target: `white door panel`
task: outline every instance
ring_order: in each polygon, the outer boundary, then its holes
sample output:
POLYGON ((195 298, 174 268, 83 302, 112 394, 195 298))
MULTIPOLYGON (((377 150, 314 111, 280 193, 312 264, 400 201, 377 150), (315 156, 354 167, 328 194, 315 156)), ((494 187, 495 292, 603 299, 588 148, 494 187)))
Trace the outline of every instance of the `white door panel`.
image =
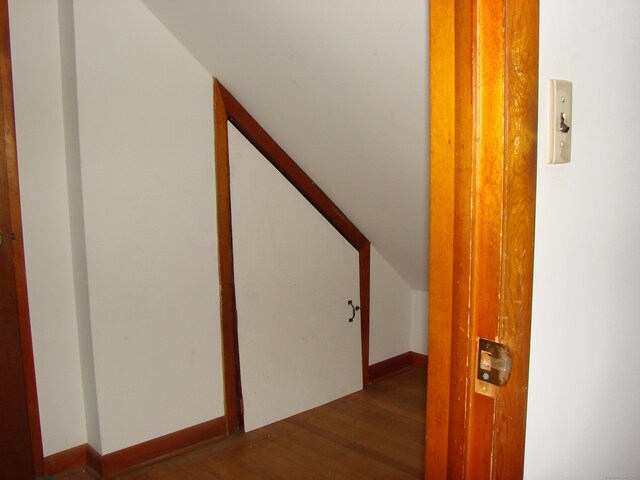
POLYGON ((245 430, 251 430, 328 402, 362 388, 360 316, 350 323, 351 307, 347 307, 348 299, 359 305, 359 273, 358 253, 324 218, 233 126, 229 123, 229 145, 234 263, 245 430))

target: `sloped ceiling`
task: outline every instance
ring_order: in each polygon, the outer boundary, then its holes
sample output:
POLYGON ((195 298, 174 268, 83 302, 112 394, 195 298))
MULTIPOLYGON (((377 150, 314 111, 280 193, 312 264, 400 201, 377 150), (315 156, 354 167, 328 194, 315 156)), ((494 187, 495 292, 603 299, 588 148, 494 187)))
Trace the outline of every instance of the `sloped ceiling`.
POLYGON ((427 114, 428 16, 426 0, 142 0, 151 11, 213 76, 219 79, 271 135, 349 217, 413 289, 427 290, 428 255, 428 129, 427 114))

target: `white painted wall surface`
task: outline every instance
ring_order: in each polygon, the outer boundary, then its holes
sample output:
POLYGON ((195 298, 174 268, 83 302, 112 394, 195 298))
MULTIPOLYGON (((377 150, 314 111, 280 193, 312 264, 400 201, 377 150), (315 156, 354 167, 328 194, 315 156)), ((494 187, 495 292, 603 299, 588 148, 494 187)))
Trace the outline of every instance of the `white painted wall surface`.
POLYGON ((410 345, 410 350, 417 353, 426 355, 428 352, 428 292, 414 289, 411 293, 411 322, 410 345))
POLYGON ((640 141, 638 115, 640 108, 640 63, 638 53, 640 46, 640 2, 633 0, 600 1, 570 0, 542 0, 540 22, 540 93, 539 152, 531 357, 525 464, 525 479, 536 480, 555 478, 579 479, 636 478, 640 477, 640 365, 638 299, 640 288, 640 187, 640 141), (572 163, 551 167, 544 163, 546 135, 546 80, 553 77, 573 81, 573 127, 572 163))
POLYGON ((87 256, 97 388, 103 455, 223 415, 212 131, 212 78, 141 3, 123 0, 104 2, 83 0, 75 2, 77 78, 87 256))
POLYGON ((426 290, 428 275, 428 104, 428 2, 423 0, 320 0, 202 1, 142 0, 209 71, 221 81, 361 230, 412 288, 426 290))
POLYGON ((229 125, 229 149, 231 182, 234 264, 245 431, 251 430, 329 402, 362 388, 362 371, 360 315, 352 322, 347 322, 352 310, 346 304, 350 299, 359 305, 359 268, 358 253, 335 229, 233 126, 229 125))
MULTIPOLYGON (((147 10, 137 2, 75 2, 75 33, 70 30, 73 14, 69 2, 10 1, 10 9, 19 160, 32 327, 45 456, 88 442, 104 454, 223 415, 212 151, 211 78, 147 10), (74 52, 77 45, 78 98, 74 99, 74 52), (83 277, 82 251, 85 230, 88 283, 83 277), (87 368, 83 403, 81 358, 87 368)), ((414 307, 406 305, 406 283, 374 252, 372 267, 372 357, 378 361, 406 351, 409 320, 383 322, 386 311, 413 315, 414 307)))
POLYGON ((410 350, 410 334, 412 318, 411 313, 411 306, 412 290, 404 280, 379 253, 372 245, 371 252, 370 315, 370 342, 369 363, 373 364, 397 355, 405 353, 410 350))
POLYGON ((60 53, 62 77, 62 92, 66 158, 66 166, 70 219, 71 246, 78 334, 87 438, 87 443, 97 450, 101 450, 101 442, 96 385, 87 271, 87 263, 82 188, 77 95, 74 15, 72 0, 60 0, 58 4, 60 43, 60 53))
POLYGON ((47 455, 86 443, 87 439, 80 368, 71 246, 69 203, 67 184, 58 21, 58 3, 31 0, 11 0, 9 6, 17 144, 29 303, 44 454, 47 455))

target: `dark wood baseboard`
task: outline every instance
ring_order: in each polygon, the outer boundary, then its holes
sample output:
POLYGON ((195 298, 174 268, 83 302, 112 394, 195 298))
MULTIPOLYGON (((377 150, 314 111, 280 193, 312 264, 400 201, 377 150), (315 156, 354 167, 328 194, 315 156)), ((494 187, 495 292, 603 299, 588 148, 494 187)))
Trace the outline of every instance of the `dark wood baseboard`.
MULTIPOLYGON (((63 451, 44 458, 45 474, 50 475, 57 475, 86 469, 99 478, 111 478, 117 475, 184 452, 214 441, 226 438, 226 421, 223 416, 215 419, 102 456, 91 446, 86 444, 63 451)), ((382 377, 410 367, 427 372, 428 356, 414 352, 406 352, 369 366, 369 380, 373 381, 382 377)))
POLYGON ((427 372, 428 368, 428 355, 416 353, 417 352, 410 352, 410 362, 412 367, 422 371, 427 372))
POLYGON ((372 381, 400 370, 407 368, 411 365, 410 356, 410 351, 402 354, 395 356, 369 366, 369 380, 372 381))
POLYGON ((45 458, 45 470, 47 475, 56 475, 86 469, 99 478, 111 478, 117 475, 199 447, 208 443, 226 438, 226 422, 224 416, 178 431, 102 456, 90 445, 82 445, 50 456, 45 458))
POLYGON ((412 367, 422 371, 427 371, 428 359, 427 355, 420 354, 415 352, 405 352, 405 353, 395 356, 369 366, 369 377, 370 381, 373 381, 384 376, 391 374, 406 368, 412 367))
MULTIPOLYGON (((85 444, 45 457, 44 462, 45 475, 57 475, 86 469, 99 478, 111 478, 117 475, 140 467, 184 452, 214 441, 226 438, 226 421, 223 416, 215 419, 102 456, 92 446, 85 444)), ((382 377, 410 367, 427 372, 428 356, 414 352, 407 352, 369 366, 369 380, 373 381, 382 377)))
POLYGON ((87 464, 87 453, 88 445, 85 444, 62 451, 44 458, 44 475, 56 475, 62 473, 69 473, 83 470, 87 464))
POLYGON ((197 447, 209 442, 226 437, 226 421, 224 417, 220 417, 170 434, 169 434, 102 456, 101 455, 98 473, 104 478, 110 478, 117 474, 137 468, 146 464, 160 460, 186 451, 197 447))
POLYGON ((102 464, 102 458, 101 454, 96 451, 91 445, 87 445, 87 456, 86 469, 91 473, 97 478, 101 478, 102 464))
POLYGON ((426 372, 429 361, 429 357, 421 353, 411 352, 405 352, 369 366, 369 380, 372 381, 410 367, 426 372))

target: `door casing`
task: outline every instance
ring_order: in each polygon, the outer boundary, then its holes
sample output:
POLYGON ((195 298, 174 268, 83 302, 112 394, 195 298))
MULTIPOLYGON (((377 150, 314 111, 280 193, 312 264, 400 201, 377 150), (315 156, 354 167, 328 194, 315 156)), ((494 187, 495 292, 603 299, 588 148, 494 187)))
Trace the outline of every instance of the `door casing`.
POLYGON ((430 0, 431 191, 429 349, 427 420, 426 477, 430 479, 501 478, 522 478, 523 472, 530 333, 534 234, 538 91, 538 0, 430 0), (512 375, 506 387, 495 387, 476 379, 477 346, 480 336, 508 345, 513 353, 512 375))
POLYGON ((37 476, 43 473, 43 451, 36 386, 35 370, 28 303, 18 175, 10 41, 8 0, 1 0, 0 5, 0 93, 2 97, 1 126, 0 192, 1 216, 0 221, 3 238, 2 253, 2 312, 4 325, 2 335, 3 366, 10 370, 2 373, 3 387, 3 420, 10 422, 11 428, 4 424, 2 430, 2 445, 12 445, 13 453, 10 462, 14 464, 15 469, 11 475, 23 475, 28 462, 32 463, 31 473, 37 476))
POLYGON ((233 261, 230 182, 227 122, 231 122, 262 154, 329 222, 359 253, 360 312, 363 386, 367 385, 369 378, 369 314, 370 292, 370 242, 327 196, 268 134, 219 81, 214 78, 214 117, 216 186, 221 312, 225 414, 228 436, 242 427, 242 399, 238 339, 238 331, 233 261))

